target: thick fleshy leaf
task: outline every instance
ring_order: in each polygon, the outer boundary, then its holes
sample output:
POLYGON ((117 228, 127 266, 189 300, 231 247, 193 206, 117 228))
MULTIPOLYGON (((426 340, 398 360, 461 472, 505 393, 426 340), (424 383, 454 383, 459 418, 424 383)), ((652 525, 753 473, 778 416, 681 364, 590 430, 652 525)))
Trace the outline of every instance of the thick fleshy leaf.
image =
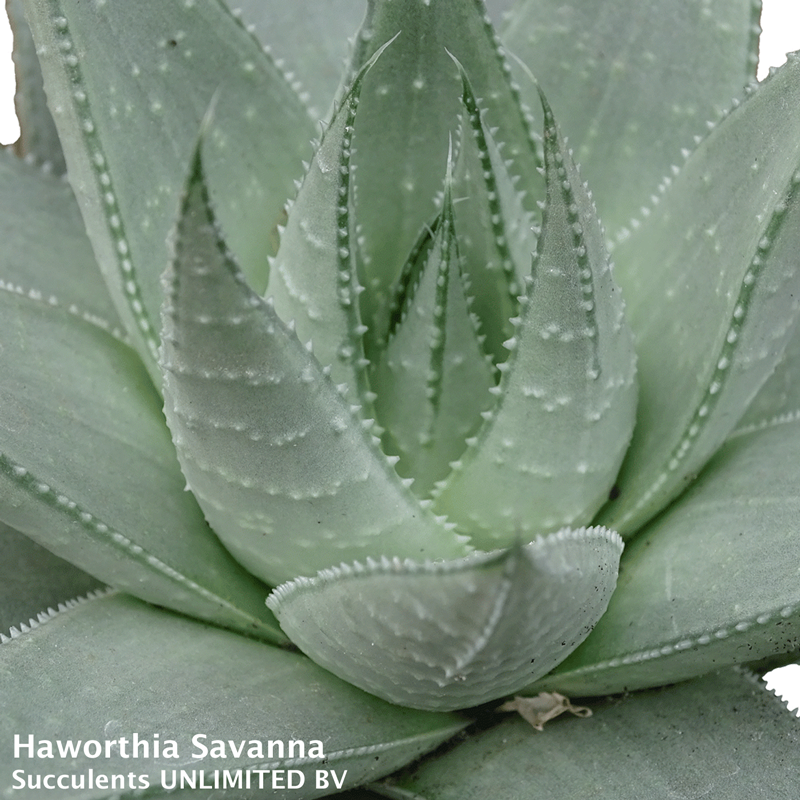
POLYGON ((619 498, 602 514, 603 523, 629 534, 680 493, 727 436, 776 365, 791 333, 800 307, 800 191, 800 58, 793 57, 787 65, 766 81, 698 146, 669 186, 645 223, 614 251, 618 277, 628 303, 628 318, 636 338, 639 368, 640 397, 637 427, 619 478, 619 498))
POLYGON ((452 195, 452 175, 449 167, 446 179, 442 212, 431 229, 426 229, 402 275, 388 341, 371 376, 371 384, 377 395, 375 410, 382 427, 386 428, 387 451, 399 454, 398 473, 414 478, 413 490, 419 496, 427 496, 436 481, 443 479, 450 471, 449 464, 460 456, 466 446, 466 439, 476 431, 481 421, 480 413, 491 406, 493 398, 489 391, 494 385, 494 370, 478 336, 477 321, 471 311, 459 249, 452 195))
POLYGON ((425 563, 386 559, 325 570, 313 579, 301 578, 278 587, 267 601, 291 639, 316 662, 348 681, 391 702, 412 707, 439 710, 474 706, 521 689, 535 675, 545 675, 585 638, 605 610, 615 584, 622 543, 618 535, 603 529, 566 530, 506 551, 476 554, 456 561, 425 563))
POLYGON ((314 0, 313 10, 303 3, 280 0, 225 0, 235 13, 241 13, 242 21, 249 26, 274 57, 300 96, 309 103, 312 116, 320 119, 328 111, 340 82, 353 37, 363 19, 366 6, 365 0, 314 0))
MULTIPOLYGON (((681 149, 692 146, 693 136, 704 133, 706 120, 717 118, 755 77, 758 52, 760 0, 691 0, 675 3, 658 0, 618 0, 610 4, 577 0, 519 0, 499 28, 504 44, 531 68, 547 94, 597 200, 604 222, 613 237, 650 203, 650 197, 671 166, 681 162, 681 149)), ((526 101, 536 108, 536 91, 523 76, 519 83, 526 101)))
POLYGON ((31 33, 26 21, 22 0, 6 0, 5 7, 13 33, 13 46, 12 55, 15 69, 16 89, 14 99, 15 111, 20 124, 20 137, 14 145, 15 152, 19 155, 28 157, 57 174, 63 174, 67 168, 52 116, 47 106, 43 85, 42 76, 31 33))
POLYGON ((512 353, 499 367, 502 373, 496 407, 485 413, 485 423, 443 485, 434 493, 437 511, 449 515, 481 550, 506 546, 521 535, 551 531, 565 525, 586 524, 607 498, 630 438, 636 407, 635 358, 631 334, 624 320, 622 297, 614 282, 594 206, 548 110, 546 114, 545 153, 548 190, 542 231, 519 317, 512 320, 516 335, 504 344, 512 353))
POLYGON ((176 237, 176 257, 165 281, 163 357, 165 410, 186 478, 215 530, 243 565, 272 584, 338 563, 381 554, 419 559, 457 557, 469 552, 462 540, 424 508, 397 475, 371 430, 373 422, 361 418, 359 406, 350 406, 317 361, 267 303, 250 289, 225 244, 211 210, 198 154, 191 176, 176 237))
POLYGON ((169 258, 164 242, 172 224, 200 123, 215 98, 215 114, 206 136, 213 190, 232 243, 250 277, 263 288, 266 281, 266 260, 286 198, 293 194, 293 180, 301 170, 301 158, 308 156, 313 127, 299 98, 253 36, 216 0, 192 0, 164 3, 159 0, 138 0, 134 3, 76 3, 59 0, 26 0, 26 8, 73 183, 98 260, 122 317, 154 377, 161 301, 159 279, 169 258))
POLYGON ((474 94, 470 80, 459 63, 463 87, 462 101, 464 108, 460 153, 453 188, 455 219, 464 265, 470 284, 470 293, 487 349, 497 363, 504 361, 509 354, 503 343, 515 333, 510 319, 518 313, 518 299, 531 268, 531 258, 536 246, 533 225, 533 215, 526 210, 524 204, 526 192, 533 192, 537 196, 544 196, 544 182, 537 172, 533 177, 538 180, 534 186, 528 181, 523 193, 517 187, 517 178, 508 171, 514 164, 506 159, 494 136, 484 122, 485 113, 474 94))
POLYGON ((98 776, 122 775, 123 786, 114 786, 115 791, 148 788, 170 787, 182 770, 194 777, 205 771, 206 790, 182 791, 168 795, 183 798, 262 798, 267 796, 316 797, 335 791, 332 769, 346 789, 383 776, 431 750, 464 727, 465 721, 453 715, 427 713, 390 706, 344 683, 303 657, 149 607, 131 598, 111 595, 87 600, 53 614, 44 614, 40 626, 0 645, 0 695, 4 698, 0 723, 0 794, 33 800, 52 796, 53 791, 12 791, 15 770, 34 776, 45 773, 84 777, 84 789, 68 794, 77 800, 108 800, 111 781, 103 787, 98 776), (38 754, 41 741, 50 741, 55 758, 29 757, 29 736, 38 754), (59 756, 58 742, 72 742, 79 750, 75 757, 59 756), (317 770, 323 771, 329 782, 326 792, 318 787, 317 770), (99 742, 104 755, 92 759, 93 746, 84 742, 99 742), (240 784, 222 789, 224 773, 240 784), (264 789, 258 790, 258 770, 265 770, 264 789), (290 782, 297 788, 286 794, 272 788, 286 789, 290 782), (14 758, 15 735, 23 746, 14 758), (213 789, 216 774, 220 789, 213 789))
POLYGON ((385 796, 398 799, 453 800, 482 800, 487 797, 521 800, 537 797, 559 800, 594 797, 621 800, 663 800, 667 798, 714 798, 720 800, 751 800, 756 797, 793 798, 797 790, 797 754, 800 747, 800 725, 762 684, 748 675, 726 671, 674 687, 606 700, 593 706, 593 716, 584 720, 562 718, 547 724, 544 733, 536 734, 524 720, 508 720, 468 740, 439 758, 424 762, 409 775, 387 782, 385 796))
POLYGON ((800 560, 800 498, 796 489, 800 483, 800 420, 778 418, 772 425, 731 437, 684 496, 629 544, 623 560, 618 587, 607 612, 583 647, 541 682, 543 687, 580 695, 616 692, 681 680, 728 664, 750 662, 800 648, 800 584, 797 579, 800 560))
POLYGON ((363 299, 365 323, 377 330, 386 330, 386 299, 423 225, 431 222, 437 211, 435 203, 447 158, 449 137, 456 128, 461 108, 461 81, 450 55, 455 56, 469 75, 476 95, 484 101, 486 112, 485 125, 501 127, 506 158, 513 159, 512 174, 535 178, 536 159, 530 130, 509 80, 496 36, 480 0, 461 2, 381 2, 369 0, 367 16, 356 41, 352 70, 358 70, 381 45, 401 33, 366 79, 356 128, 357 150, 352 157, 357 168, 357 216, 363 228, 363 282, 369 291, 363 299))
POLYGON ((42 610, 103 587, 101 582, 51 553, 26 536, 0 522, 0 632, 7 635, 11 626, 18 627, 20 623, 26 624, 42 610))
POLYGON ((363 290, 357 275, 355 231, 351 200, 351 160, 353 128, 364 76, 382 53, 380 48, 360 71, 326 131, 310 165, 296 200, 292 205, 277 256, 271 263, 267 292, 280 318, 293 323, 300 341, 313 344, 315 354, 321 364, 331 369, 331 377, 337 383, 347 383, 353 402, 366 402, 366 380, 362 336, 367 330, 361 323, 359 296, 363 290))
POLYGON ((22 161, 4 150, 0 155, 0 238, 3 243, 0 253, 0 291, 11 292, 48 306, 58 307, 120 338, 125 337, 120 321, 95 262, 91 247, 84 230, 79 210, 68 184, 22 161))
POLYGON ((266 589, 233 561, 204 522, 199 507, 185 488, 160 408, 160 401, 135 353, 93 324, 35 298, 0 292, 0 317, 6 334, 0 358, 0 519, 100 579, 150 601, 257 636, 282 640, 275 621, 262 605, 266 589))

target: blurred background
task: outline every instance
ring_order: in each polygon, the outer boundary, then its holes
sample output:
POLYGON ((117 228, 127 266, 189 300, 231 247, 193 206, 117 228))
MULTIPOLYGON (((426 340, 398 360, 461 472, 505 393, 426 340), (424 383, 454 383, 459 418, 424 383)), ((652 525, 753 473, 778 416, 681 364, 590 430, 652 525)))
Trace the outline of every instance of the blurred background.
MULTIPOLYGON (((800 49, 800 0, 763 0, 762 27, 758 76, 761 80, 771 67, 780 65, 785 61, 787 52, 800 49)), ((4 11, 0 10, 0 144, 9 144, 15 141, 20 133, 13 105, 14 83, 13 65, 11 59, 11 34, 4 11)), ((767 685, 786 701, 789 708, 800 716, 800 665, 796 664, 771 671, 767 676, 767 685)))

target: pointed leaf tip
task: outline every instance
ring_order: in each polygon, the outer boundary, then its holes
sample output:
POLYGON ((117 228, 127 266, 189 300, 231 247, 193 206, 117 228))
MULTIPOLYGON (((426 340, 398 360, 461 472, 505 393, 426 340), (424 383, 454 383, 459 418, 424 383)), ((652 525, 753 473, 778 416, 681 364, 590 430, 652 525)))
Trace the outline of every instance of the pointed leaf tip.
POLYGON ((235 557, 256 575, 273 584, 375 551, 405 556, 458 557, 468 549, 415 500, 382 453, 359 404, 352 406, 274 308, 251 290, 226 245, 206 192, 202 163, 195 159, 175 240, 175 258, 166 276, 161 367, 164 375, 165 412, 183 470, 211 525, 235 557))

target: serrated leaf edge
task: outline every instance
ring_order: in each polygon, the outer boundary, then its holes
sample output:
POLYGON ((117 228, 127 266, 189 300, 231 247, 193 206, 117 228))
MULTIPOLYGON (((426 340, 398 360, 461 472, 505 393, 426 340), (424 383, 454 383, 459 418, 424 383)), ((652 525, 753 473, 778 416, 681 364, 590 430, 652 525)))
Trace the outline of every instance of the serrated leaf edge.
MULTIPOLYGON (((320 570, 315 577, 301 576, 286 582, 275 588, 266 601, 268 607, 274 611, 295 594, 316 589, 345 579, 397 574, 426 575, 434 574, 445 575, 502 562, 513 551, 513 547, 488 552, 477 551, 461 558, 449 560, 428 560, 421 562, 406 558, 380 556, 376 558, 368 557, 363 564, 357 561, 350 564, 343 563, 320 570)), ((604 539, 622 549, 623 541, 617 532, 603 526, 593 526, 574 529, 566 527, 545 536, 538 536, 529 543, 518 543, 516 547, 532 545, 542 547, 555 541, 585 541, 593 539, 604 539)))
POLYGON ((557 686, 558 678, 580 676, 613 669, 678 654, 684 651, 705 646, 717 640, 729 639, 745 633, 754 627, 765 627, 776 621, 790 618, 800 612, 800 602, 749 617, 743 618, 733 624, 697 635, 673 640, 659 646, 636 651, 572 669, 565 670, 561 673, 556 672, 542 680, 557 686))
POLYGON ((35 498, 37 503, 45 503, 52 509, 61 513, 74 523, 78 524, 91 539, 103 545, 110 546, 124 554, 125 559, 138 562, 148 570, 152 570, 193 594, 224 608, 248 624, 256 624, 258 630, 266 630, 263 622, 247 614, 228 600, 210 591, 174 568, 87 510, 51 484, 38 479, 25 467, 9 458, 5 453, 0 452, 0 473, 11 479, 19 488, 35 498))
POLYGON ((27 623, 20 623, 16 626, 11 626, 8 635, 0 633, 0 645, 6 644, 27 634, 57 617, 87 602, 119 594, 117 590, 110 587, 106 587, 93 590, 84 595, 69 599, 58 603, 55 609, 51 606, 45 610, 38 612, 35 619, 30 617, 27 623))
POLYGON ((83 138, 89 164, 96 183, 96 189, 101 200, 102 213, 117 261, 123 295, 152 359, 157 360, 158 340, 153 323, 146 310, 137 273, 132 260, 124 222, 120 214, 113 181, 96 127, 84 81, 79 58, 69 30, 68 20, 60 11, 62 7, 59 2, 51 2, 51 28, 56 45, 61 53, 65 71, 71 90, 69 96, 78 121, 78 128, 83 138))
POLYGON ((678 441, 669 454, 661 471, 646 491, 642 492, 627 512, 613 522, 621 530, 647 505, 669 478, 693 452, 693 445, 705 428, 703 422, 710 419, 724 389, 735 358, 741 333, 748 319, 751 298, 758 285, 762 267, 785 218, 788 207, 788 199, 800 184, 800 168, 793 173, 783 198, 775 207, 759 241, 754 255, 741 281, 738 294, 723 342, 715 357, 716 363, 703 395, 695 408, 678 441))

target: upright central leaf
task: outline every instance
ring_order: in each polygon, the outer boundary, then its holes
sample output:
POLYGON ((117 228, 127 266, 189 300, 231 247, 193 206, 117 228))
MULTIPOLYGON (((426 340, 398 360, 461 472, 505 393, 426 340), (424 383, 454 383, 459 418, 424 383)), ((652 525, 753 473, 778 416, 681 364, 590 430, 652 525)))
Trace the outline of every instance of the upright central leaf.
POLYGON ((373 384, 377 392, 376 409, 382 424, 387 427, 388 448, 400 452, 399 472, 414 477, 414 492, 419 495, 426 495, 435 483, 448 475, 450 462, 459 457, 466 446, 466 438, 475 431, 480 421, 480 412, 491 406, 494 381, 491 362, 482 349, 466 295, 453 208, 451 171, 448 163, 443 209, 430 232, 426 230, 401 279, 402 292, 398 300, 397 318, 373 376, 373 384))
POLYGON ((354 53, 353 71, 363 66, 380 45, 400 33, 395 44, 381 58, 366 81, 358 120, 358 150, 355 154, 358 218, 364 234, 362 280, 368 291, 362 300, 365 324, 385 330, 386 300, 421 227, 436 215, 434 197, 440 189, 440 178, 448 149, 448 140, 461 109, 459 100, 461 85, 450 54, 459 60, 473 80, 476 94, 487 103, 487 124, 501 126, 507 147, 506 157, 514 160, 514 174, 535 178, 536 159, 529 127, 509 79, 496 37, 480 0, 379 2, 370 0, 354 53))
POLYGON ((517 334, 504 344, 512 354, 499 367, 502 373, 496 407, 484 413, 485 422, 448 479, 439 487, 435 506, 469 532, 477 546, 487 549, 513 542, 517 537, 587 522, 605 500, 625 452, 633 426, 636 399, 635 360, 631 334, 624 321, 622 297, 614 283, 594 205, 581 181, 545 101, 545 148, 547 200, 542 231, 519 317, 512 320, 517 334))

